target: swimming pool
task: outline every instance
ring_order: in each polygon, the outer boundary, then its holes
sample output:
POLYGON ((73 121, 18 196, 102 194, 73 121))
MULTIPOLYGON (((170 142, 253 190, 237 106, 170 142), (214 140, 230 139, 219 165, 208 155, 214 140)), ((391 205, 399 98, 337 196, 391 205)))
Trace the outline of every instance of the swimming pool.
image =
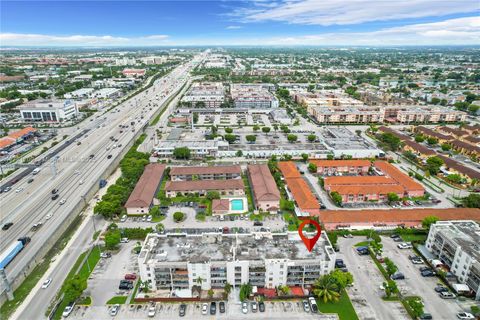
POLYGON ((237 211, 241 211, 244 210, 244 206, 243 201, 242 199, 232 199, 230 202, 231 206, 231 210, 237 211))

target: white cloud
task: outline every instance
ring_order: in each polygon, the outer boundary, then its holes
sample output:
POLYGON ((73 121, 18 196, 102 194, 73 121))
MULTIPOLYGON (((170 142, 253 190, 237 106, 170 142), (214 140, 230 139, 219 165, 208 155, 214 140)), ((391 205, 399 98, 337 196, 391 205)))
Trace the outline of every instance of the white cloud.
POLYGON ((235 25, 231 25, 229 26, 228 26, 224 29, 231 30, 235 30, 240 29, 243 27, 241 26, 235 25))
POLYGON ((265 7, 265 2, 254 2, 253 7, 237 9, 231 14, 245 22, 277 21, 295 24, 320 25, 326 26, 331 25, 350 25, 374 21, 384 21, 428 17, 436 17, 462 13, 478 12, 479 8, 478 0, 396 0, 283 0, 265 7))
POLYGON ((3 46, 120 46, 124 45, 128 46, 137 45, 158 45, 165 44, 168 39, 168 35, 153 35, 138 37, 118 37, 107 35, 103 36, 89 35, 73 35, 61 36, 55 35, 33 34, 7 33, 0 33, 0 44, 3 46))

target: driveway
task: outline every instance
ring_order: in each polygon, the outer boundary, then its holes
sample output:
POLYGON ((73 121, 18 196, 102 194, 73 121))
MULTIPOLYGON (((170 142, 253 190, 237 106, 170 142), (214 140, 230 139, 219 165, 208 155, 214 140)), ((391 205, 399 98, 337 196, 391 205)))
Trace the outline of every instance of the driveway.
POLYGON ((339 238, 338 243, 340 250, 337 254, 337 258, 343 259, 348 269, 352 274, 354 279, 354 285, 348 291, 353 305, 360 319, 371 320, 376 319, 381 320, 386 319, 407 320, 411 318, 408 315, 400 302, 382 300, 383 292, 379 287, 385 281, 382 275, 372 260, 370 256, 361 256, 357 254, 353 246, 357 243, 365 240, 365 237, 354 237, 352 238, 339 238))
POLYGON ((125 245, 124 243, 120 244, 120 250, 116 253, 112 253, 112 258, 101 258, 95 269, 92 273, 88 281, 88 286, 86 293, 90 292, 92 299, 92 306, 104 306, 108 300, 117 295, 124 295, 128 292, 122 291, 122 292, 118 289, 119 281, 124 278, 125 273, 138 273, 136 255, 132 254, 132 250, 136 243, 136 241, 131 241, 125 245))
POLYGON ((434 290, 437 283, 441 281, 435 277, 422 277, 418 269, 424 265, 414 265, 407 256, 415 254, 413 250, 409 249, 398 249, 397 244, 391 239, 387 237, 382 237, 383 248, 385 256, 391 258, 398 267, 400 272, 404 273, 406 279, 397 281, 398 286, 405 295, 414 295, 422 297, 425 306, 424 307, 425 312, 431 313, 434 319, 456 319, 456 313, 463 311, 455 300, 449 300, 441 299, 434 290))

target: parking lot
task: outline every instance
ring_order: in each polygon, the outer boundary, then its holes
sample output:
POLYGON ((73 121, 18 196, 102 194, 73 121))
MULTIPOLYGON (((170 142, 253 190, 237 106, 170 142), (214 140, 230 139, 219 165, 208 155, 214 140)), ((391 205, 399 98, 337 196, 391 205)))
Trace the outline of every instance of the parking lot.
POLYGON ((180 318, 179 313, 180 303, 155 303, 156 313, 154 317, 149 317, 147 315, 150 304, 142 304, 122 305, 117 315, 113 317, 109 315, 109 307, 105 306, 101 307, 77 307, 74 312, 70 315, 69 319, 95 319, 97 320, 108 319, 189 319, 199 318, 206 319, 231 319, 235 320, 252 319, 267 319, 280 320, 291 319, 296 320, 311 319, 334 320, 338 319, 337 314, 317 314, 307 313, 304 311, 300 301, 281 301, 277 302, 265 302, 266 309, 265 312, 260 312, 243 314, 241 311, 241 306, 239 302, 228 302, 226 308, 226 312, 221 314, 217 311, 216 315, 202 315, 201 307, 202 303, 198 302, 194 303, 188 303, 185 316, 180 318))
POLYGON ((361 256, 356 253, 354 245, 366 239, 363 237, 354 237, 352 238, 339 238, 338 243, 340 250, 337 254, 337 258, 343 259, 349 272, 353 274, 354 284, 348 291, 350 297, 353 305, 360 319, 366 319, 371 320, 376 319, 381 320, 385 319, 406 320, 411 319, 408 315, 400 302, 381 300, 385 293, 379 288, 385 280, 369 255, 361 256))
POLYGON ((137 256, 131 253, 132 250, 135 245, 135 241, 131 241, 128 243, 122 243, 120 246, 120 250, 109 258, 101 258, 98 263, 95 269, 92 273, 88 281, 88 287, 85 292, 92 297, 92 306, 104 306, 108 300, 117 295, 126 295, 130 294, 132 290, 126 291, 119 291, 119 281, 124 278, 125 274, 130 273, 137 273, 137 256))
POLYGON ((405 280, 397 280, 396 282, 403 295, 414 296, 421 296, 424 304, 424 312, 432 314, 434 319, 455 319, 458 312, 467 311, 460 308, 455 299, 443 299, 439 297, 438 293, 434 291, 435 286, 441 281, 436 277, 422 277, 419 271, 419 267, 426 266, 423 264, 413 264, 409 259, 409 255, 415 255, 413 249, 399 249, 396 242, 387 237, 382 237, 384 256, 389 257, 397 265, 399 269, 405 276, 405 280))

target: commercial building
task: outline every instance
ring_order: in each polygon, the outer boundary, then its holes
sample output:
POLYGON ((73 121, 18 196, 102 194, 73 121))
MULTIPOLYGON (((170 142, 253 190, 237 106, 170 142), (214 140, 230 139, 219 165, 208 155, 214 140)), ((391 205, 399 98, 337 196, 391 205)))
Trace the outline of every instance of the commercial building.
POLYGON ((165 170, 165 164, 151 163, 146 166, 142 175, 136 185, 125 205, 128 214, 147 214, 152 206, 154 197, 157 192, 165 170))
POLYGON ((182 102, 190 104, 191 107, 197 107, 218 108, 224 103, 225 99, 225 88, 221 82, 214 83, 194 83, 183 97, 182 102))
POLYGON ((261 109, 278 108, 279 102, 275 95, 266 89, 265 89, 263 85, 252 85, 232 84, 230 92, 231 93, 231 97, 236 108, 261 108, 261 109))
POLYGON ((35 128, 31 127, 27 127, 22 129, 8 134, 7 136, 0 138, 0 151, 3 151, 8 149, 18 143, 20 143, 27 139, 28 139, 36 134, 37 130, 35 128))
POLYGON ((457 220, 455 221, 439 221, 431 225, 426 242, 426 248, 436 257, 449 268, 451 273, 455 275, 460 283, 466 284, 475 295, 476 300, 480 300, 480 227, 477 222, 465 220, 457 220))
POLYGON ((18 107, 21 115, 22 120, 26 122, 61 122, 78 116, 78 111, 76 103, 70 100, 61 100, 57 101, 49 100, 35 100, 37 101, 32 101, 18 107))
POLYGON ((65 98, 70 99, 75 98, 73 99, 78 99, 90 97, 94 90, 93 88, 82 88, 65 94, 64 95, 65 98))
POLYGON ((242 179, 232 179, 228 180, 207 180, 185 181, 167 181, 165 187, 166 197, 172 197, 191 194, 197 194, 201 196, 206 195, 208 191, 217 191, 223 196, 240 196, 245 195, 244 184, 242 179))
POLYGON ((164 292, 171 296, 192 297, 195 288, 206 290, 213 288, 223 288, 227 282, 237 288, 243 284, 249 284, 261 288, 275 288, 281 285, 309 287, 321 276, 333 271, 336 255, 325 233, 322 233, 313 250, 309 253, 297 232, 285 234, 264 232, 249 234, 222 235, 221 233, 204 233, 200 235, 191 235, 181 236, 170 234, 163 235, 155 234, 148 234, 144 242, 138 258, 139 271, 142 281, 147 281, 152 290, 151 296, 159 295, 164 292))
POLYGON ((116 88, 103 88, 93 92, 91 96, 94 97, 102 99, 112 99, 120 97, 122 95, 122 91, 120 89, 116 88))
POLYGON ((136 78, 137 77, 141 77, 145 76, 146 72, 146 70, 144 69, 124 69, 121 73, 127 77, 132 78, 132 77, 136 78))
POLYGON ((256 210, 267 211, 275 211, 279 210, 280 206, 280 193, 278 189, 275 181, 270 171, 268 166, 264 164, 258 165, 247 165, 247 171, 249 180, 252 190, 253 199, 256 210))
POLYGON ((216 157, 221 150, 228 150, 228 142, 224 141, 209 140, 207 141, 203 140, 195 141, 166 141, 164 140, 159 142, 154 148, 154 156, 161 158, 172 158, 176 148, 185 147, 189 148, 192 159, 193 158, 216 157))
POLYGON ((240 165, 230 165, 228 166, 200 166, 171 167, 170 172, 170 176, 172 181, 181 181, 204 180, 218 180, 237 179, 241 179, 242 171, 240 165))
POLYGON ((370 160, 309 160, 309 162, 315 164, 317 167, 317 173, 321 175, 325 175, 327 176, 340 174, 353 175, 364 175, 368 174, 369 169, 371 166, 370 160))

